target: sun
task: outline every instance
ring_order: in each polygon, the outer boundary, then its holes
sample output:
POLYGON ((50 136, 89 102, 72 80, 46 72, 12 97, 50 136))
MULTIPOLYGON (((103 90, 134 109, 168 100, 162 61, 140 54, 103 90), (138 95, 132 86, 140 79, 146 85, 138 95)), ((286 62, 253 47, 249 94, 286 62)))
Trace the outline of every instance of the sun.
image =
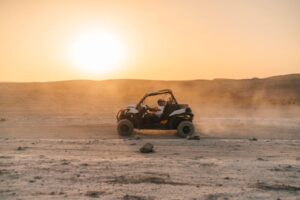
POLYGON ((93 30, 80 33, 74 40, 71 46, 70 51, 70 55, 72 63, 78 68, 81 72, 89 74, 107 74, 115 71, 121 67, 125 59, 126 52, 123 43, 117 35, 107 31, 99 30, 93 30))

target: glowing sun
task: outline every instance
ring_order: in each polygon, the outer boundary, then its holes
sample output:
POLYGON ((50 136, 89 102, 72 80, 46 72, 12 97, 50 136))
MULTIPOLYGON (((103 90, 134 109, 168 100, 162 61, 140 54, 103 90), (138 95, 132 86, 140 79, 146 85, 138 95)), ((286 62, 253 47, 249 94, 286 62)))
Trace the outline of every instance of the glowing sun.
POLYGON ((90 74, 106 74, 117 70, 123 64, 125 57, 125 51, 124 46, 121 41, 117 36, 112 33, 99 30, 94 30, 81 33, 76 37, 71 46, 70 53, 71 60, 73 64, 79 68, 82 72, 90 74))

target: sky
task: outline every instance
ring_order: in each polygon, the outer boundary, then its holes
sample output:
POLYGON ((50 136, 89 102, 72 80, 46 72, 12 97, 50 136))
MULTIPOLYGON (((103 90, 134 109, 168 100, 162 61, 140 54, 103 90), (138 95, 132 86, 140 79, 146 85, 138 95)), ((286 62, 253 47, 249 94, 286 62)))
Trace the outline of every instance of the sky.
POLYGON ((14 81, 18 82, 71 80, 78 79, 91 79, 95 80, 112 79, 139 79, 172 80, 207 79, 220 78, 241 78, 264 77, 283 74, 300 73, 300 0, 294 0, 194 0, 175 0, 131 1, 127 0, 117 1, 83 0, 85 1, 57 0, 0 0, 0 81, 14 81))

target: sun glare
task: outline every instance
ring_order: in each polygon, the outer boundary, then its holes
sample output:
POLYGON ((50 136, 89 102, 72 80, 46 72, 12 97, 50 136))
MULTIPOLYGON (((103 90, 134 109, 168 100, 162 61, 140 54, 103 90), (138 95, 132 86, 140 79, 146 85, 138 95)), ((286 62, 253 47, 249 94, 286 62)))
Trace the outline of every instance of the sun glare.
POLYGON ((113 72, 120 68, 124 64, 125 54, 126 53, 123 45, 121 41, 117 36, 112 33, 104 31, 96 30, 84 32, 78 35, 73 42, 70 53, 72 63, 77 67, 84 73, 93 74, 105 74, 113 72))

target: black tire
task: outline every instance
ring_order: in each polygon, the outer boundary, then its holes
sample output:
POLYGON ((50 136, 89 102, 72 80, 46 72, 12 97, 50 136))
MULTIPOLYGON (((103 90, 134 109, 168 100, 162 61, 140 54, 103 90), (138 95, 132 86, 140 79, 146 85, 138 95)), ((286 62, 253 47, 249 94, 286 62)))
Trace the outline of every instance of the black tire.
POLYGON ((183 121, 181 122, 180 122, 177 128, 177 136, 182 137, 180 138, 185 138, 189 135, 191 135, 195 132, 195 128, 192 122, 188 121, 183 121))
POLYGON ((120 120, 118 123, 117 129, 119 134, 119 135, 124 136, 130 136, 133 132, 134 127, 131 121, 126 119, 122 119, 124 120, 120 120))

